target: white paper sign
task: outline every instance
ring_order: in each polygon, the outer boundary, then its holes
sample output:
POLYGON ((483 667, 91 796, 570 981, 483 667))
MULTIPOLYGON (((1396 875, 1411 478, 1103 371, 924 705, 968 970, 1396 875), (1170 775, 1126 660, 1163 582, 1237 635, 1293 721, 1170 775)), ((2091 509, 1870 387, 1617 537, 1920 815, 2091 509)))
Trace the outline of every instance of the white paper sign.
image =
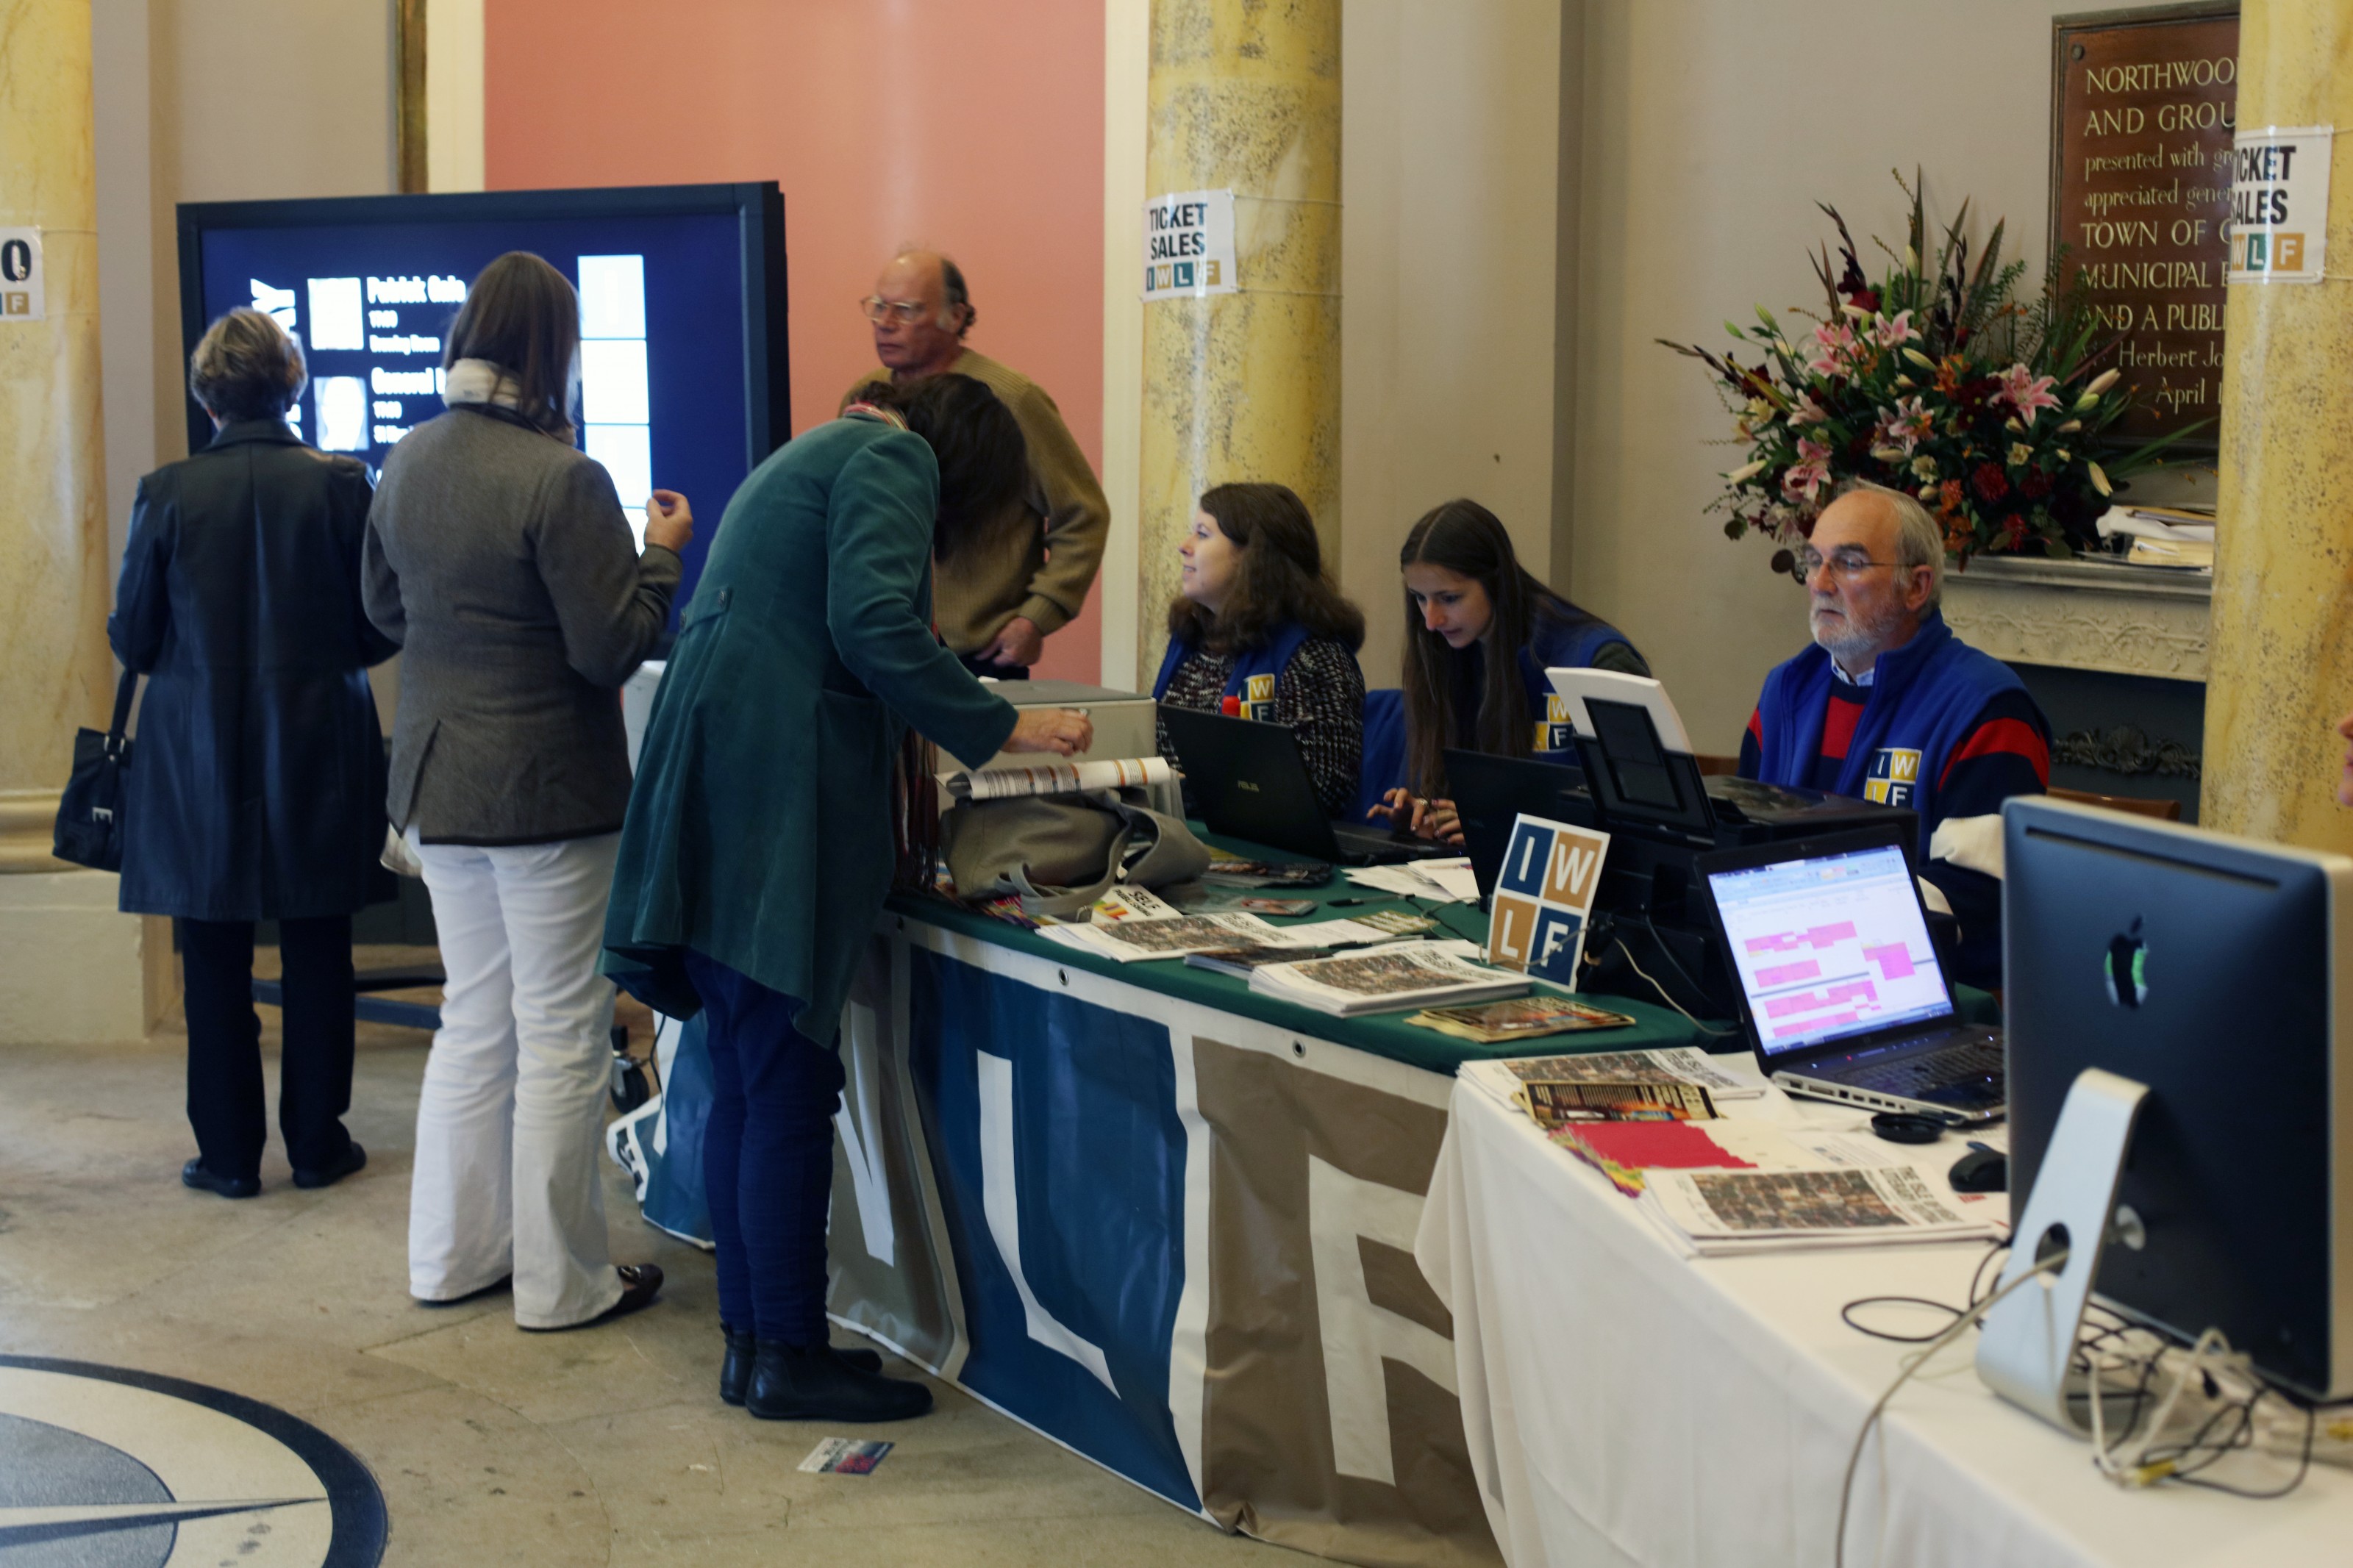
POLYGON ((1146 301, 1177 296, 1197 297, 1237 292, 1233 192, 1229 189, 1172 194, 1145 204, 1145 279, 1142 296, 1146 301))
POLYGON ((37 227, 0 227, 0 321, 38 321, 45 317, 41 232, 37 227))
POLYGON ((2234 141, 2226 283, 2317 282, 2324 274, 2333 127, 2277 128, 2241 131, 2234 141))

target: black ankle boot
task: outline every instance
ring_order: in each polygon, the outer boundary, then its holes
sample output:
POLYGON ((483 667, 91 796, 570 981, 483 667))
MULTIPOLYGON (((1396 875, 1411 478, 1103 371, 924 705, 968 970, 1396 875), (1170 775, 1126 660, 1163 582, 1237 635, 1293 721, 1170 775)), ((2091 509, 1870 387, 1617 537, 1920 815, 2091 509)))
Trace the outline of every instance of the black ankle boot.
POLYGON ((752 1378, 756 1346, 752 1331, 733 1329, 723 1321, 722 1328, 725 1347, 719 1376, 720 1397, 726 1405, 739 1406, 745 1403, 747 1389, 752 1378))
POLYGON ((763 1419, 833 1420, 852 1423, 898 1420, 921 1415, 933 1408, 933 1396, 921 1383, 891 1379, 853 1367, 828 1344, 803 1351, 779 1343, 761 1342, 757 1347, 744 1404, 751 1415, 763 1419))

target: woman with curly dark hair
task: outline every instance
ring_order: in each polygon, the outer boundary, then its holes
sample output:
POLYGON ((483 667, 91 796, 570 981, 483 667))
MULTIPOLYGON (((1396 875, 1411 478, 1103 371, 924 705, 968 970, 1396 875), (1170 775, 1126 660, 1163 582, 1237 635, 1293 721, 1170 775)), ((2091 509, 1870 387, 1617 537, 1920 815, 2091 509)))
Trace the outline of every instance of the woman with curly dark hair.
MULTIPOLYGON (((1181 543, 1180 593, 1168 610, 1169 645, 1153 695, 1164 703, 1290 725, 1298 736, 1323 810, 1336 816, 1350 805, 1357 792, 1363 749, 1364 680, 1355 656, 1364 638, 1364 616, 1326 574, 1311 514, 1297 494, 1280 484, 1243 483, 1216 486, 1202 496, 1193 526, 1181 543)), ((1157 739, 1162 755, 1175 757, 1164 725, 1157 739)))

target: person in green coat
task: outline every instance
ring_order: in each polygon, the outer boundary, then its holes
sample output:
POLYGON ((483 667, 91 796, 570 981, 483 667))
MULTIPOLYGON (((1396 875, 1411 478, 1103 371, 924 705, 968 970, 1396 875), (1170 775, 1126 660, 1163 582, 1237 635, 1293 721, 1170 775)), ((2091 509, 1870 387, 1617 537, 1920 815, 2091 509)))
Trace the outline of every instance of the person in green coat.
POLYGON ((832 1350, 824 1310, 834 1113, 845 1076, 833 1043, 854 969, 889 892, 901 844, 891 805, 909 781, 893 774, 909 726, 971 767, 1004 750, 1074 754, 1092 742, 1092 723, 1075 711, 1016 709, 965 670, 931 629, 931 567, 972 542, 973 520, 991 518, 1027 479, 1026 450, 1015 417, 981 382, 952 374, 872 393, 765 460, 729 502, 655 700, 627 814, 607 919, 605 967, 629 992, 670 1016, 704 1016, 714 1086, 702 1167, 713 1233, 723 1336, 721 1396, 763 1418, 881 1420, 922 1415, 932 1404, 922 1384, 883 1378, 872 1352, 832 1350))

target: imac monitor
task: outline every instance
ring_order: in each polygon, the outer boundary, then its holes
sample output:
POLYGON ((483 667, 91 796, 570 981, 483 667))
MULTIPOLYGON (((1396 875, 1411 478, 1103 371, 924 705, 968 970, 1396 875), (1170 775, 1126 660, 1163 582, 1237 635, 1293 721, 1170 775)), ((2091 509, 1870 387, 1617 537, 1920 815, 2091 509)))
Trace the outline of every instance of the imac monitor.
MULTIPOLYGON (((490 260, 512 249, 538 253, 575 284, 583 309, 577 443, 609 471, 632 529, 642 534, 644 500, 657 487, 686 493, 706 522, 689 549, 675 606, 689 601, 717 521, 736 487, 789 434, 782 196, 774 182, 735 184, 405 195, 188 205, 177 208, 184 355, 211 321, 235 306, 259 309, 287 326, 303 345, 311 383, 289 419, 310 445, 361 459, 375 478, 390 448, 419 423, 441 413, 443 340, 473 278, 490 260)), ((191 451, 211 439, 210 421, 192 398, 185 406, 191 451)))
POLYGON ((2353 974, 2353 860, 2033 797, 2005 806, 2004 928, 2013 1205, 2022 1214, 2069 1090, 2084 1068, 2100 1068, 2148 1087, 2124 1165, 2116 1202, 2137 1217, 2144 1243, 2110 1242, 2093 1287, 2113 1309, 2188 1341, 2216 1327, 2271 1380, 2319 1399, 2353 1394, 2353 1021, 2339 977, 2353 974))

